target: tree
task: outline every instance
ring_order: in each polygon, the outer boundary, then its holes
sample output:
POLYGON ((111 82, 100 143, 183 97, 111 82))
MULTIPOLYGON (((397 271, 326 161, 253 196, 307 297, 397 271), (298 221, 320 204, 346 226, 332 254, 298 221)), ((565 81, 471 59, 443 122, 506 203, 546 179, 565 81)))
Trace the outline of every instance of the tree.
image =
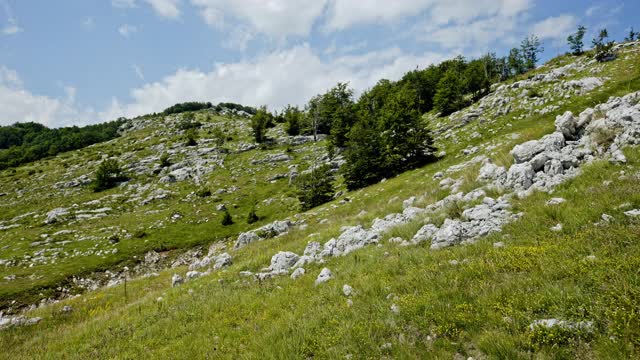
POLYGON ((615 54, 611 51, 614 45, 614 41, 606 42, 609 36, 606 28, 600 30, 598 37, 593 39, 592 42, 594 48, 595 56, 594 54, 595 59, 599 62, 603 62, 610 61, 615 59, 615 54))
POLYGON ((333 182, 334 184, 335 179, 328 164, 325 164, 317 167, 313 167, 310 171, 302 173, 296 180, 298 198, 300 202, 302 211, 305 211, 323 204, 332 200, 335 192, 333 182))
POLYGON ((366 117, 361 119, 353 126, 348 135, 349 141, 344 155, 346 163, 343 169, 343 173, 346 185, 349 190, 355 190, 378 182, 386 176, 383 160, 383 142, 379 131, 373 118, 366 117))
POLYGON ((524 59, 520 50, 516 48, 512 48, 508 56, 507 60, 509 72, 510 76, 516 76, 522 74, 526 71, 526 67, 524 59))
POLYGON ((538 54, 542 53, 545 49, 541 47, 540 39, 535 35, 531 34, 524 39, 521 43, 521 52, 525 67, 526 71, 533 70, 538 62, 538 54))
POLYGON ((348 87, 348 83, 339 83, 323 95, 318 95, 311 100, 309 105, 310 113, 314 124, 314 128, 318 133, 329 134, 331 145, 339 147, 344 147, 346 142, 346 135, 355 121, 355 111, 353 99, 353 90, 348 87))
POLYGON ((266 141, 266 131, 269 124, 271 120, 271 114, 267 110, 266 106, 262 106, 251 119, 251 129, 252 127, 254 137, 256 142, 261 143, 266 141))
POLYGON ((120 182, 125 181, 128 179, 118 162, 114 159, 107 159, 100 164, 95 174, 94 180, 92 186, 94 191, 97 192, 103 191, 114 187, 120 182))
POLYGON ((221 127, 216 127, 211 130, 211 135, 213 139, 213 141, 217 148, 219 148, 223 146, 225 142, 225 134, 221 127))
POLYGON ((629 33, 629 34, 625 39, 626 42, 638 40, 640 40, 640 32, 634 32, 634 28, 632 26, 629 33))
POLYGON ((285 125, 285 129, 288 135, 293 136, 299 135, 301 132, 303 114, 296 105, 296 108, 289 105, 285 109, 283 115, 285 125))
POLYGON ((478 59, 470 62, 466 68, 464 74, 465 92, 472 94, 474 99, 478 99, 483 95, 489 92, 491 84, 489 69, 490 64, 486 64, 487 59, 478 59))
POLYGON ((464 83, 461 74, 452 68, 448 70, 438 84, 434 100, 434 107, 443 115, 448 115, 460 109, 464 106, 464 83))
POLYGON ((378 115, 378 121, 381 132, 382 149, 384 172, 389 175, 394 175, 423 165, 432 160, 434 151, 433 142, 428 129, 421 121, 421 117, 415 106, 415 94, 413 89, 405 86, 399 86, 395 92, 391 94, 378 115))
POLYGON ((577 56, 582 54, 584 45, 583 40, 586 33, 587 28, 581 25, 578 28, 577 32, 569 36, 567 39, 568 42, 573 54, 577 56))

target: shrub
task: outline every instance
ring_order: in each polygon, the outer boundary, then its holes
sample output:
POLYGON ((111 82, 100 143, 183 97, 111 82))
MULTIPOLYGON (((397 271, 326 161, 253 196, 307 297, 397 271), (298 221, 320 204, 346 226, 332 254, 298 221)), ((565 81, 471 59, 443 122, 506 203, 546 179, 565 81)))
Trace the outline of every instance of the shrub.
POLYGON ((188 130, 185 136, 186 136, 186 145, 189 146, 196 146, 197 144, 197 136, 196 132, 192 129, 190 130, 188 130))
POLYGON ((116 159, 109 159, 104 161, 103 161, 97 169, 93 183, 93 190, 97 192, 109 189, 114 187, 120 182, 128 180, 128 177, 124 173, 116 159))
POLYGON ((201 188, 197 190, 195 194, 199 197, 203 198, 211 196, 212 194, 210 190, 206 188, 201 188))
POLYGON ((231 215, 227 209, 225 209, 223 215, 223 217, 221 223, 224 226, 232 225, 234 223, 231 215))
POLYGON ((298 190, 298 198, 301 204, 301 209, 305 211, 330 201, 332 200, 335 191, 333 186, 334 178, 329 166, 325 164, 319 167, 313 169, 309 172, 304 173, 299 176, 296 183, 298 190))
POLYGON ((260 220, 258 216, 257 217, 255 205, 253 206, 252 206, 247 217, 247 222, 248 224, 252 224, 260 220))
POLYGON ((168 153, 163 153, 160 157, 159 162, 160 160, 160 166, 164 168, 171 166, 171 164, 168 153))

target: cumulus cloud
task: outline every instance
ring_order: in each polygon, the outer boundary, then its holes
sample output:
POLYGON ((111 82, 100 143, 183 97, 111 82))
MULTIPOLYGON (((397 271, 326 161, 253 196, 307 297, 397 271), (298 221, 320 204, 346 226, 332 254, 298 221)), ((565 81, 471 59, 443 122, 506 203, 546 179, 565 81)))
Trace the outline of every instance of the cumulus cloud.
POLYGON ((170 19, 174 19, 178 18, 181 14, 179 7, 181 0, 143 0, 148 3, 159 16, 170 19))
POLYGON ((201 15, 208 24, 221 29, 231 26, 237 26, 238 22, 242 26, 248 26, 255 32, 267 35, 272 38, 282 39, 288 36, 304 36, 309 34, 315 21, 321 16, 326 4, 327 0, 272 0, 268 1, 258 0, 191 0, 192 4, 200 9, 201 15))
POLYGON ((554 40, 564 40, 570 33, 576 29, 577 25, 577 19, 572 15, 560 15, 562 16, 550 17, 545 19, 533 25, 532 29, 532 33, 536 34, 541 40, 547 39, 554 40))
POLYGON ((76 89, 71 86, 64 87, 65 97, 61 99, 34 94, 23 87, 23 82, 15 71, 0 65, 0 125, 8 125, 17 122, 37 122, 52 127, 87 124, 96 122, 104 118, 90 109, 83 110, 78 107, 75 101, 76 89))
POLYGON ((123 116, 129 117, 159 111, 178 102, 195 101, 225 102, 230 101, 251 105, 260 105, 265 104, 277 109, 290 104, 303 105, 313 96, 330 88, 340 81, 348 81, 357 93, 375 84, 380 78, 397 79, 409 70, 443 60, 447 57, 433 52, 417 55, 405 54, 398 47, 354 56, 342 56, 329 61, 324 61, 307 45, 305 44, 263 55, 253 60, 234 63, 216 64, 210 72, 182 69, 160 81, 144 85, 131 91, 132 101, 125 104, 114 99, 109 109, 105 112, 112 118, 123 116))
POLYGON ((112 7, 113 6, 117 8, 132 8, 136 6, 136 4, 135 0, 111 0, 112 7))

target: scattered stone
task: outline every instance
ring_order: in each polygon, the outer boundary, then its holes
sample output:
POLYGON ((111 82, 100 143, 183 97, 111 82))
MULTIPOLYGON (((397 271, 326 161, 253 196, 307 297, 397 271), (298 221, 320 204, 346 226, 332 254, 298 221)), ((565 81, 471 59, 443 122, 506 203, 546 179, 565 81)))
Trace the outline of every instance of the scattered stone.
POLYGON ((563 230, 563 225, 559 223, 549 229, 555 232, 559 232, 563 230))
POLYGON ((198 278, 202 276, 202 273, 201 273, 197 271, 188 271, 186 275, 187 279, 190 280, 198 278))
POLYGON ((296 268, 291 275, 291 279, 295 280, 299 278, 304 275, 306 271, 305 270, 304 268, 296 268))
POLYGON ((279 252, 271 258, 271 264, 269 270, 277 273, 286 272, 296 264, 300 257, 296 254, 291 252, 279 252))
POLYGON ((353 288, 349 285, 345 284, 342 289, 344 296, 349 297, 353 294, 353 288))
POLYGON ((627 217, 636 218, 640 217, 640 209, 636 209, 632 210, 624 212, 624 213, 627 217))
POLYGON ((587 321, 577 322, 569 321, 554 319, 542 319, 540 320, 536 320, 530 324, 529 329, 532 331, 539 327, 550 328, 557 327, 569 330, 577 330, 592 331, 594 325, 592 321, 587 321))
POLYGON ((400 313, 400 309, 398 305, 394 304, 393 303, 390 307, 391 312, 395 314, 399 314, 400 313))
POLYGON ((548 206, 558 205, 566 202, 566 199, 562 198, 553 198, 546 202, 547 207, 548 206))
POLYGON ((330 269, 326 268, 323 268, 317 278, 315 282, 315 286, 326 282, 333 278, 333 274, 330 269))
POLYGON ((172 277, 171 282, 172 287, 175 287, 180 285, 184 283, 184 279, 179 275, 178 274, 174 274, 172 277))

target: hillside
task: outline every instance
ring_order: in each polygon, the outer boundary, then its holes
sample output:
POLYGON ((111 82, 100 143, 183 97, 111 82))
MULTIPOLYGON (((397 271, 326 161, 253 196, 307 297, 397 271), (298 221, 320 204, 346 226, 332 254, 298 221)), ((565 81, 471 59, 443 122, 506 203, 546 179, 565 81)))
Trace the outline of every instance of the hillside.
POLYGON ((588 57, 561 56, 521 78, 495 85, 491 93, 470 107, 443 118, 427 112, 441 160, 358 191, 341 191, 334 201, 301 214, 291 178, 322 162, 338 170, 343 158, 328 156, 324 139, 287 136, 280 124, 268 131, 275 143, 261 147, 252 142, 248 115, 202 110, 193 115, 202 125, 195 147, 186 145, 183 114, 140 118, 123 127, 121 137, 0 173, 0 307, 9 315, 1 317, 0 343, 9 358, 420 358, 427 352, 434 358, 634 358, 640 345, 640 148, 640 43, 620 44, 616 60, 599 64, 588 57), (132 179, 113 189, 96 194, 87 186, 99 164, 106 158, 118 159, 132 179), (226 207, 236 222, 228 227, 219 224, 226 207), (260 221, 248 225, 246 216, 255 205, 260 221), (170 165, 162 167, 161 155, 167 153, 170 165), (224 133, 224 145, 218 143, 218 128, 224 133))

